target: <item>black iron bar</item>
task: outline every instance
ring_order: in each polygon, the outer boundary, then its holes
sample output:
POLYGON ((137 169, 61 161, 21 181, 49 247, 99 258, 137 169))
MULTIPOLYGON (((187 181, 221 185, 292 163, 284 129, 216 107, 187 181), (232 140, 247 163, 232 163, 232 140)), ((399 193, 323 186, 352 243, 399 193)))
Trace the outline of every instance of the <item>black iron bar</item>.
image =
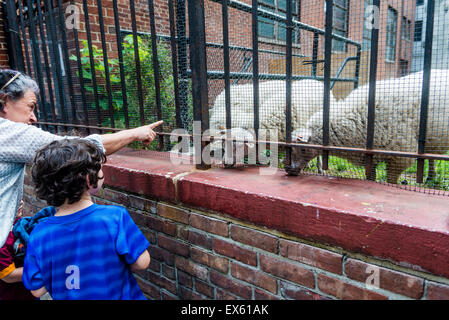
POLYGON ((230 72, 229 49, 229 33, 228 10, 228 0, 222 0, 222 12, 223 46, 224 77, 225 91, 226 129, 231 129, 232 125, 231 108, 230 83, 230 72))
POLYGON ((318 59, 319 39, 319 33, 315 32, 314 33, 313 39, 312 58, 312 62, 313 60, 312 67, 312 71, 311 69, 312 76, 316 76, 317 70, 317 62, 316 62, 318 59))
POLYGON ((97 127, 101 127, 101 113, 99 101, 97 82, 96 76, 95 65, 93 54, 92 43, 88 13, 87 0, 83 0, 83 6, 85 21, 85 25, 87 37, 88 46, 89 54, 90 67, 92 79, 92 83, 94 92, 95 105, 96 109, 96 113, 97 127))
MULTIPOLYGON (((87 127, 86 128, 88 134, 90 134, 89 121, 87 102, 84 85, 83 70, 81 62, 80 52, 79 41, 78 32, 76 28, 73 28, 74 39, 75 47, 75 52, 77 60, 78 78, 80 88, 82 103, 84 114, 84 120, 87 127)), ((70 4, 72 5, 74 4, 73 0, 70 0, 70 4)), ((78 122, 77 120, 76 125, 78 122)))
POLYGON ((134 55, 136 67, 137 86, 138 94, 139 107, 140 119, 140 124, 145 126, 145 115, 144 108, 142 83, 141 74, 141 68, 139 52, 138 39, 136 21, 135 9, 135 5, 134 0, 130 0, 130 6, 132 26, 133 42, 134 51, 134 55))
MULTIPOLYGON (((60 114, 59 110, 57 110, 58 106, 57 101, 57 93, 52 91, 56 91, 58 86, 57 79, 56 70, 55 65, 53 61, 55 60, 54 53, 51 46, 52 44, 52 40, 49 40, 45 45, 44 51, 48 50, 49 58, 50 62, 45 68, 51 70, 51 80, 47 84, 49 92, 51 89, 50 100, 50 104, 52 116, 54 122, 60 122, 58 118, 60 114)), ((47 9, 43 14, 45 18, 45 32, 47 35, 49 38, 51 35, 49 19, 48 15, 50 14, 47 9)))
MULTIPOLYGON (((375 109, 375 99, 376 85, 377 73, 378 51, 378 47, 379 29, 373 25, 371 32, 371 41, 370 64, 369 85, 368 104, 366 149, 373 149, 374 137, 375 109)), ((367 154, 365 158, 365 172, 367 179, 372 180, 376 180, 376 169, 373 163, 373 154, 367 154)), ((380 0, 374 0, 373 5, 378 8, 380 4, 380 0)))
MULTIPOLYGON (((424 55, 424 66, 422 86, 421 106, 419 128, 418 149, 418 153, 420 154, 425 152, 426 136, 427 130, 428 108, 430 92, 430 82, 432 59, 433 30, 434 26, 434 8, 435 4, 434 0, 428 0, 427 5, 427 12, 426 33, 424 55)), ((417 183, 423 183, 424 159, 418 159, 417 164, 417 183)))
POLYGON ((176 38, 176 28, 174 15, 174 11, 173 2, 176 0, 168 0, 169 13, 170 33, 171 56, 172 60, 172 67, 174 86, 174 90, 175 114, 175 124, 176 128, 182 128, 180 105, 179 89, 178 62, 176 38))
MULTIPOLYGON (((56 122, 56 117, 55 112, 53 90, 52 79, 49 68, 50 68, 47 51, 47 44, 48 42, 45 35, 44 30, 44 25, 42 17, 42 13, 41 6, 37 4, 37 9, 39 25, 39 29, 41 38, 42 45, 42 49, 44 60, 44 66, 47 82, 47 86, 49 94, 49 98, 52 105, 52 112, 53 122, 56 122)), ((42 107, 45 121, 48 121, 47 109, 45 105, 42 107)))
MULTIPOLYGON (((252 65, 253 73, 252 71, 253 89, 253 99, 254 121, 254 129, 256 140, 258 140, 259 118, 259 64, 258 33, 258 0, 252 0, 252 5, 251 9, 252 17, 252 45, 253 49, 252 56, 253 61, 252 65)), ((260 158, 258 154, 259 150, 258 145, 256 145, 256 159, 260 158)))
POLYGON ((361 54, 362 50, 361 46, 358 46, 357 49, 355 70, 354 74, 354 78, 357 80, 354 83, 354 89, 358 88, 359 83, 359 79, 361 62, 361 54))
MULTIPOLYGON (((31 0, 27 0, 27 4, 28 10, 27 12, 29 25, 30 43, 32 47, 31 50, 34 69, 35 78, 36 78, 39 86, 41 107, 46 111, 46 101, 45 86, 44 82, 42 78, 41 64, 41 60, 37 38, 36 24, 34 22, 33 11, 34 13, 31 0)), ((59 130, 55 127, 56 132, 59 130)))
MULTIPOLYGON (((329 144, 329 127, 330 105, 330 88, 331 66, 332 40, 333 12, 333 0, 326 0, 325 31, 325 49, 324 56, 325 60, 324 71, 324 82, 323 117, 323 138, 322 142, 325 147, 329 144)), ((322 166, 323 170, 327 170, 328 166, 328 161, 329 153, 327 150, 323 150, 322 161, 322 166)))
POLYGON ((25 52, 26 64, 26 70, 27 74, 31 75, 32 70, 31 65, 28 48, 28 42, 26 34, 24 17, 23 16, 23 12, 22 1, 18 1, 19 9, 18 7, 19 14, 20 24, 23 40, 25 52))
MULTIPOLYGON (((286 135, 285 140, 287 143, 291 143, 291 135, 292 101, 292 92, 291 88, 292 76, 292 33, 293 29, 292 16, 292 0, 287 0, 286 12, 287 16, 286 35, 286 135)), ((285 165, 290 167, 291 161, 291 148, 286 148, 285 153, 285 165)))
POLYGON ((121 88, 123 104, 123 110, 125 123, 125 127, 128 128, 130 127, 129 120, 128 104, 126 86, 125 69, 124 71, 123 55, 122 40, 120 26, 118 10, 117 5, 117 0, 113 0, 113 5, 114 19, 116 36, 119 65, 120 78, 121 84, 121 88))
POLYGON ((58 8, 59 14, 60 30, 62 37, 62 50, 64 58, 63 62, 65 66, 65 70, 66 74, 69 93, 69 97, 70 103, 72 107, 72 119, 76 124, 77 119, 76 114, 76 106, 73 85, 72 73, 69 59, 68 52, 69 48, 68 48, 64 15, 62 10, 63 4, 61 0, 58 0, 58 8))
MULTIPOLYGON (((209 129, 208 87, 207 86, 207 57, 206 52, 204 6, 204 0, 188 0, 189 26, 190 40, 191 38, 190 49, 190 61, 192 73, 192 95, 194 110, 194 121, 201 123, 201 134, 205 131, 209 129)), ((199 150, 195 150, 196 156, 200 156, 201 160, 201 163, 197 163, 197 169, 206 169, 211 167, 207 164, 201 156, 203 151, 207 144, 205 141, 201 141, 199 150)))
POLYGON ((108 110, 110 121, 111 126, 115 128, 114 114, 112 98, 112 94, 110 78, 109 63, 108 55, 107 53, 108 49, 106 47, 106 39, 104 29, 103 13, 102 2, 101 0, 97 0, 98 14, 99 23, 100 27, 100 33, 102 49, 104 69, 105 72, 106 92, 108 103, 108 110))
MULTIPOLYGON (((151 42, 152 48, 152 53, 153 71, 154 81, 156 100, 156 108, 157 120, 163 120, 161 101, 160 86, 160 78, 161 80, 160 74, 158 56, 157 49, 156 28, 155 23, 154 4, 154 0, 148 0, 149 13, 150 19, 151 42)), ((163 151, 164 147, 164 141, 162 136, 159 136, 159 142, 158 149, 163 151)), ((163 126, 159 126, 155 131, 162 131, 163 126)))
POLYGON ((178 52, 177 50, 179 73, 179 84, 180 106, 180 117, 182 125, 180 128, 187 129, 189 125, 189 108, 188 101, 189 79, 187 72, 188 67, 187 56, 187 47, 186 24, 186 11, 185 0, 177 0, 176 11, 176 27, 178 39, 178 52))
POLYGON ((58 110, 61 110, 62 120, 64 123, 68 123, 68 120, 66 112, 66 105, 64 89, 64 82, 62 76, 61 69, 62 71, 59 50, 58 40, 56 32, 56 24, 54 16, 54 9, 52 4, 50 0, 46 0, 46 8, 47 16, 46 22, 48 22, 50 33, 50 37, 52 44, 51 48, 53 53, 54 54, 50 56, 55 60, 52 62, 53 70, 55 71, 56 77, 54 84, 57 86, 57 97, 56 101, 59 102, 59 106, 58 110))
MULTIPOLYGON (((232 118, 230 84, 230 65, 229 56, 230 52, 229 47, 229 29, 228 0, 222 0, 222 21, 223 43, 223 58, 225 93, 225 112, 226 120, 227 138, 231 138, 232 118)), ((228 140, 226 146, 226 150, 232 150, 232 142, 228 140)), ((227 165, 229 163, 225 159, 227 165)))

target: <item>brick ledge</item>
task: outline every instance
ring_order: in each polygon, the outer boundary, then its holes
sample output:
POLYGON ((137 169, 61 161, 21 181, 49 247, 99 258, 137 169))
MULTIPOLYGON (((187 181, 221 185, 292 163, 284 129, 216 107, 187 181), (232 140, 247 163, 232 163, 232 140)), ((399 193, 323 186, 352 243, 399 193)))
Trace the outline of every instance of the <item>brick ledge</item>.
POLYGON ((340 247, 346 250, 387 260, 402 266, 442 276, 449 277, 449 198, 419 193, 365 181, 314 176, 287 177, 282 170, 271 176, 260 176, 257 168, 195 170, 191 165, 172 165, 168 154, 150 151, 138 151, 126 149, 110 157, 104 167, 107 185, 156 199, 222 213, 236 218, 312 241, 340 247))

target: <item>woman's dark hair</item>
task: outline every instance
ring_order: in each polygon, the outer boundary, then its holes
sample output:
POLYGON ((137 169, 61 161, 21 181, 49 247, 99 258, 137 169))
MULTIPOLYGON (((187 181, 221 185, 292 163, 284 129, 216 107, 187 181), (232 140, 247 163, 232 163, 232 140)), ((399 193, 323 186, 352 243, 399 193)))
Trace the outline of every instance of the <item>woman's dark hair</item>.
POLYGON ((98 186, 98 180, 102 178, 98 176, 102 163, 106 163, 106 156, 95 144, 84 139, 75 138, 55 141, 42 148, 36 153, 31 170, 32 179, 36 189, 36 193, 39 198, 44 200, 50 205, 58 207, 63 205, 67 198, 69 204, 79 201, 82 195, 88 188, 86 177, 88 175, 90 185, 95 188, 98 186))
POLYGON ((1 99, 2 96, 8 96, 11 100, 16 101, 24 96, 24 95, 28 90, 32 90, 38 97, 39 93, 39 88, 35 80, 26 75, 21 73, 16 79, 4 87, 11 79, 19 73, 18 71, 6 69, 0 69, 0 111, 2 111, 4 106, 5 99, 1 99))

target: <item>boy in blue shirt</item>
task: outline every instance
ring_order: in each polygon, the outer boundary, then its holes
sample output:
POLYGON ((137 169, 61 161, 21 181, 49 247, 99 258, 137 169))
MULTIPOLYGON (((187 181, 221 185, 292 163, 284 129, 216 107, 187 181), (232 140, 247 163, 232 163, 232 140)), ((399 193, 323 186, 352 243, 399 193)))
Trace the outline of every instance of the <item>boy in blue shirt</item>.
POLYGON ((27 247, 22 280, 25 286, 36 297, 40 297, 48 291, 53 299, 94 299, 98 300, 113 299, 145 299, 131 271, 143 270, 147 268, 150 262, 150 256, 147 250, 149 243, 145 237, 132 220, 126 208, 118 206, 94 204, 91 198, 102 186, 104 178, 101 168, 106 159, 105 154, 89 141, 78 139, 66 139, 50 143, 36 153, 31 172, 37 196, 56 208, 55 214, 37 225, 32 232, 27 247))

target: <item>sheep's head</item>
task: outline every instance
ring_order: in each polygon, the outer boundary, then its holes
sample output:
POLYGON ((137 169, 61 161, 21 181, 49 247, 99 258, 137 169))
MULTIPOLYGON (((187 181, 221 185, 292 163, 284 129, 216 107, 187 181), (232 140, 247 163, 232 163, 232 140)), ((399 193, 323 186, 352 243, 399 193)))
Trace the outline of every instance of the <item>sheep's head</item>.
MULTIPOLYGON (((318 150, 306 148, 298 147, 292 147, 291 160, 289 165, 285 165, 286 172, 290 175, 298 175, 300 171, 304 169, 311 160, 317 156, 318 156, 319 152, 318 150)), ((307 144, 311 142, 312 136, 312 131, 307 128, 301 128, 293 131, 292 136, 292 143, 298 143, 307 144)))

